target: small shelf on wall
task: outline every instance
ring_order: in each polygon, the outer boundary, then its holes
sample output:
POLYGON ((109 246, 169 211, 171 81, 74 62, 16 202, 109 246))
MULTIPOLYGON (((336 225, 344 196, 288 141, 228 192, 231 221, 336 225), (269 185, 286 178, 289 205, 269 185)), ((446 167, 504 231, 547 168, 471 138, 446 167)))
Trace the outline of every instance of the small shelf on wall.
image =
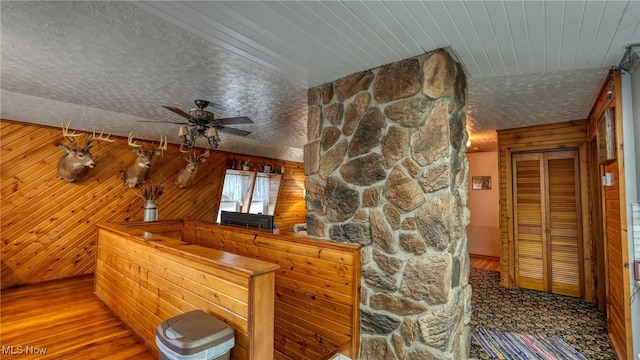
POLYGON ((226 211, 245 213, 250 213, 268 215, 274 215, 282 180, 282 174, 228 169, 226 169, 225 174, 222 192, 220 198, 220 205, 216 219, 216 223, 220 221, 220 211, 226 211))

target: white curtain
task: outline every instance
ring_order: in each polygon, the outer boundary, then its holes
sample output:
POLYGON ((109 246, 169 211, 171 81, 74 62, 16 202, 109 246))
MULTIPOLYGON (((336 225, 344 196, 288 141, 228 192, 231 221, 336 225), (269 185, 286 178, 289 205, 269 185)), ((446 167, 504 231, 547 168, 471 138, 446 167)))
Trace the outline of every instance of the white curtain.
POLYGON ((265 177, 257 176, 253 196, 253 201, 260 201, 268 203, 269 199, 269 178, 265 177))
POLYGON ((243 202, 244 196, 247 190, 249 180, 249 176, 227 174, 224 181, 223 188, 222 201, 232 201, 236 202, 241 206, 243 202))
MULTIPOLYGON (((223 186, 223 192, 221 201, 232 201, 237 202, 240 207, 243 203, 244 197, 248 190, 249 180, 249 176, 226 174, 223 186)), ((269 200, 269 178, 267 177, 257 176, 255 182, 253 193, 252 202, 260 202, 267 204, 269 200)))
POLYGON ((254 189, 251 206, 249 212, 251 213, 266 214, 268 209, 269 191, 269 177, 262 177, 258 176, 255 182, 254 189))

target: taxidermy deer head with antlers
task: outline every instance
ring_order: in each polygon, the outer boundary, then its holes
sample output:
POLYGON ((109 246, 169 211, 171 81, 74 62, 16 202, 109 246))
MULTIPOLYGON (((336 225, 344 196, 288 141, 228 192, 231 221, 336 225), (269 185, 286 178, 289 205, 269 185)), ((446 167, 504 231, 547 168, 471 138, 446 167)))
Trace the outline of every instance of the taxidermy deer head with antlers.
POLYGON ((62 124, 63 137, 70 143, 70 147, 60 143, 55 143, 59 148, 67 153, 59 159, 57 170, 59 178, 71 183, 83 180, 87 176, 89 169, 94 168, 96 164, 91 155, 90 150, 94 145, 94 141, 101 141, 114 142, 114 140, 109 138, 110 135, 104 136, 103 131, 97 137, 94 130, 92 135, 81 133, 69 132, 70 121, 66 126, 62 124), (81 135, 86 135, 84 146, 80 147, 77 143, 81 135))
POLYGON ((163 154, 163 151, 167 150, 167 140, 166 135, 161 135, 159 146, 154 148, 152 143, 149 150, 145 150, 144 145, 138 145, 133 139, 133 133, 130 133, 128 139, 128 145, 134 147, 133 152, 137 155, 137 159, 132 163, 127 166, 124 172, 124 185, 129 187, 134 188, 141 184, 143 184, 146 180, 148 169, 151 167, 153 158, 163 154))
POLYGON ((189 152, 190 151, 179 150, 184 153, 190 153, 182 157, 187 163, 187 165, 179 170, 176 175, 174 182, 180 188, 185 188, 190 186, 194 182, 198 168, 200 163, 205 162, 207 157, 210 155, 209 149, 206 149, 203 153, 198 153, 194 150, 189 152))

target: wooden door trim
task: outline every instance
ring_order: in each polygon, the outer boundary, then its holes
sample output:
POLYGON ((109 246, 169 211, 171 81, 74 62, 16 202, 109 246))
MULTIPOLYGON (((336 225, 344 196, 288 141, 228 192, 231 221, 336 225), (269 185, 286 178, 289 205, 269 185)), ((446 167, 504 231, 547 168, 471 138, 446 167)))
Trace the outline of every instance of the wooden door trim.
MULTIPOLYGON (((579 211, 577 218, 577 230, 581 239, 579 259, 580 274, 582 281, 580 286, 581 297, 592 303, 595 290, 593 286, 592 268, 591 234, 589 222, 590 216, 589 209, 585 208, 584 204, 588 204, 589 194, 588 179, 589 163, 587 157, 587 143, 583 142, 572 147, 562 148, 550 148, 542 146, 533 147, 524 151, 513 151, 509 148, 504 150, 505 155, 506 175, 507 236, 509 257, 507 260, 508 278, 501 278, 501 286, 514 287, 516 283, 516 255, 517 251, 515 241, 518 230, 514 225, 515 219, 514 209, 516 204, 513 160, 515 155, 523 156, 524 159, 536 159, 537 154, 554 153, 553 158, 574 157, 575 172, 576 177, 576 200, 579 211)), ((548 186, 548 182, 545 186, 545 193, 548 186)), ((543 211, 544 218, 546 223, 546 215, 543 211)), ((546 244, 546 234, 543 242, 546 244)), ((549 179, 545 179, 545 184, 549 179)))
POLYGON ((579 247, 579 261, 580 273, 583 280, 580 284, 581 297, 587 301, 592 302, 593 295, 592 282, 592 274, 589 225, 588 202, 588 186, 587 179, 588 165, 586 151, 587 143, 584 143, 576 150, 577 156, 574 161, 577 179, 576 184, 576 205, 578 213, 577 219, 578 225, 577 229, 580 233, 578 235, 583 245, 579 247))
MULTIPOLYGON (((505 279, 502 275, 500 281, 500 285, 512 288, 515 286, 515 254, 516 252, 514 239, 515 237, 514 231, 513 196, 513 184, 512 151, 509 149, 505 149, 505 159, 504 163, 506 168, 505 172, 506 182, 505 186, 507 202, 506 206, 507 218, 507 229, 508 251, 507 263, 508 275, 509 276, 505 279)), ((502 258, 501 263, 505 260, 502 258)))
POLYGON ((507 180, 510 185, 507 192, 508 196, 508 214, 509 222, 508 220, 509 230, 509 246, 511 250, 509 258, 509 286, 514 287, 518 282, 518 272, 517 270, 519 263, 517 255, 518 251, 518 246, 516 240, 519 234, 519 228, 515 225, 517 221, 516 213, 514 210, 517 206, 517 193, 513 173, 517 167, 513 166, 515 155, 509 152, 509 157, 507 163, 508 165, 507 180))
POLYGON ((624 312, 624 316, 626 355, 633 355, 633 344, 631 320, 631 310, 628 304, 631 298, 630 287, 630 276, 628 260, 629 256, 627 214, 627 207, 625 167, 624 154, 622 111, 622 82, 621 75, 618 71, 614 72, 615 94, 615 115, 614 119, 617 144, 616 150, 618 170, 618 189, 620 217, 620 224, 619 224, 621 244, 620 245, 622 262, 621 267, 623 288, 624 312))
MULTIPOLYGON (((607 308, 608 285, 607 268, 607 251, 603 228, 604 221, 603 217, 602 195, 600 177, 601 169, 599 164, 593 159, 597 159, 597 145, 594 139, 587 144, 588 148, 589 159, 588 168, 590 181, 588 191, 588 197, 585 203, 590 198, 594 200, 590 207, 588 216, 592 217, 592 222, 593 230, 589 237, 594 240, 589 248, 591 261, 590 265, 594 274, 594 279, 590 282, 594 285, 592 292, 593 296, 591 302, 594 302, 600 311, 606 314, 607 308)), ((589 217, 588 217, 584 224, 589 224, 589 217)), ((588 227, 586 231, 591 231, 588 227)))
POLYGON ((550 229, 550 223, 549 210, 550 206, 549 202, 548 189, 550 189, 548 171, 548 164, 549 154, 543 151, 541 157, 540 168, 541 186, 541 200, 543 204, 542 210, 543 238, 542 237, 543 245, 544 260, 543 263, 545 264, 544 269, 545 291, 550 292, 553 290, 552 279, 550 275, 552 272, 552 248, 549 243, 550 229))

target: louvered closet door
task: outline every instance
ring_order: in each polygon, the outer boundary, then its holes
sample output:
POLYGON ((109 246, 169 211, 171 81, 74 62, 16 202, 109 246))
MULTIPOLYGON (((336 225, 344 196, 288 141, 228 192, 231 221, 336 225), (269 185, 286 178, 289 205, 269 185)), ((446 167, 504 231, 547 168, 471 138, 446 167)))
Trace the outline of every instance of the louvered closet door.
POLYGON ((513 171, 514 233, 516 254, 516 286, 526 288, 574 296, 583 296, 581 230, 580 216, 578 158, 577 151, 560 151, 554 152, 519 154, 513 154, 513 171))
POLYGON ((550 284, 552 293, 574 296, 583 296, 582 270, 581 221, 580 217, 578 158, 577 151, 564 151, 560 152, 545 153, 546 162, 547 200, 547 234, 549 246, 550 258, 548 264, 550 275, 550 284))
POLYGON ((544 183, 542 175, 544 170, 542 153, 534 153, 530 154, 513 154, 513 169, 514 177, 513 181, 514 187, 513 191, 514 207, 514 230, 516 257, 515 262, 516 286, 536 290, 547 291, 547 278, 546 255, 547 251, 546 244, 546 235, 542 228, 545 222, 543 205, 544 183))

